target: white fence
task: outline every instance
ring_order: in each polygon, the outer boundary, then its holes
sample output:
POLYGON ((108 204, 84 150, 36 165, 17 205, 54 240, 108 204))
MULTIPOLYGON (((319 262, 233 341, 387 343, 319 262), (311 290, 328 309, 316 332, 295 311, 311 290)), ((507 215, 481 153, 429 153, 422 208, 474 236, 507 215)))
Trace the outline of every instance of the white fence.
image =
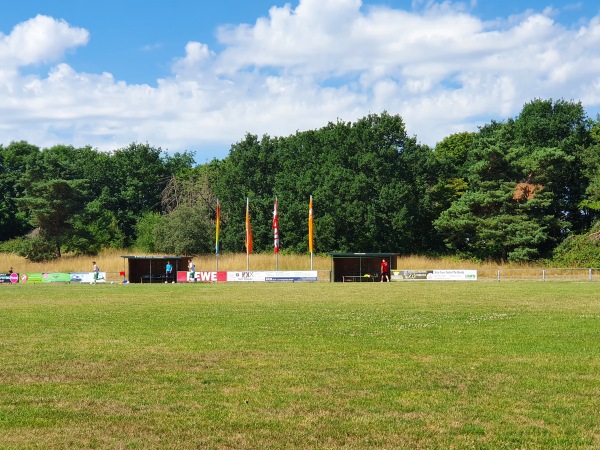
POLYGON ((600 268, 527 268, 523 269, 511 268, 502 268, 498 269, 478 269, 478 279, 482 281, 539 281, 543 282, 560 281, 585 281, 589 282, 600 281, 600 268))

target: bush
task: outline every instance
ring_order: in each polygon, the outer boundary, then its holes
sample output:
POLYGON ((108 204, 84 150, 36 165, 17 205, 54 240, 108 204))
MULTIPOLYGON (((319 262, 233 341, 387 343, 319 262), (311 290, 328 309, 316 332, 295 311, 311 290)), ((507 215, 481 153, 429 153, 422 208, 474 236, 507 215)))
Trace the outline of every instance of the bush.
POLYGON ((16 253, 20 256, 24 257, 33 262, 41 262, 53 260, 58 258, 58 256, 55 244, 39 236, 38 237, 28 238, 22 238, 19 246, 16 250, 16 253))
POLYGON ((600 267, 600 221, 593 228, 589 234, 571 236, 565 240, 555 249, 554 253, 553 262, 558 265, 566 267, 596 268, 600 267))
POLYGON ((206 218, 206 214, 199 209, 181 206, 169 214, 163 216, 155 228, 155 245, 156 251, 184 255, 194 255, 211 252, 211 240, 214 239, 214 234, 211 234, 211 228, 206 218))
POLYGON ((0 242, 0 252, 5 253, 18 253, 20 249, 21 249, 23 245, 23 241, 25 238, 20 237, 18 238, 11 239, 7 241, 0 242))

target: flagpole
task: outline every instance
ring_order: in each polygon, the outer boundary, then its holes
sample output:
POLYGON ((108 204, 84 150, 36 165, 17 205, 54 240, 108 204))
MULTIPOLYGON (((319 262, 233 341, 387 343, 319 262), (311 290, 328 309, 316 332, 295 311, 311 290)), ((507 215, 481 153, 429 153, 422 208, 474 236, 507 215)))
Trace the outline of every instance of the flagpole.
POLYGON ((218 200, 217 198, 216 215, 216 239, 215 243, 216 265, 216 270, 218 273, 218 267, 220 248, 219 242, 220 226, 220 205, 218 200))
POLYGON ((313 268, 313 258, 314 254, 313 250, 313 200, 312 195, 310 195, 309 210, 309 219, 308 223, 309 233, 309 243, 308 243, 310 255, 310 269, 312 272, 313 268))
POLYGON ((278 202, 277 197, 275 197, 274 204, 273 218, 272 223, 272 227, 274 234, 274 252, 276 256, 276 271, 278 271, 278 266, 279 246, 280 242, 279 241, 279 231, 278 208, 278 202))
POLYGON ((249 232, 248 228, 249 216, 249 200, 247 196, 246 215, 246 236, 247 264, 247 273, 249 270, 249 245, 248 236, 249 232))
POLYGON ((251 236, 250 222, 249 209, 249 199, 247 196, 246 215, 246 239, 247 261, 247 272, 249 272, 250 246, 252 245, 251 242, 252 237, 251 236))

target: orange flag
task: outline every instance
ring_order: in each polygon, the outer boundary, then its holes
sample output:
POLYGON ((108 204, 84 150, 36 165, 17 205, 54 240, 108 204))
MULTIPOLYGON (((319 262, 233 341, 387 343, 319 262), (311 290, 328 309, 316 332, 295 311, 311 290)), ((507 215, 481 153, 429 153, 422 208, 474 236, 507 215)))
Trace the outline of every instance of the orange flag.
POLYGON ((247 254, 252 254, 252 232, 250 220, 249 209, 249 200, 247 197, 246 218, 246 231, 245 244, 247 252, 247 254))

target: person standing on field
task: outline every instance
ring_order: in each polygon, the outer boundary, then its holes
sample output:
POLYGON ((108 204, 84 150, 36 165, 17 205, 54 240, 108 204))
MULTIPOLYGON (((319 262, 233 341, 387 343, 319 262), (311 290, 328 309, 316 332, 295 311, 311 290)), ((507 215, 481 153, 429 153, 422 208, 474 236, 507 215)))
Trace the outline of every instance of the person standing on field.
POLYGON ((380 282, 386 281, 389 282, 389 269, 388 262, 384 259, 383 258, 381 264, 380 268, 381 276, 380 282))
POLYGON ((94 284, 97 283, 99 276, 99 267, 96 262, 97 261, 93 261, 93 279, 94 284))
POLYGON ((171 280, 173 267, 169 260, 168 262, 167 260, 166 269, 165 267, 166 272, 165 277, 165 283, 167 283, 171 280))
POLYGON ((189 279, 194 281, 195 282, 196 282, 195 271, 195 265, 192 259, 190 259, 189 262, 188 266, 189 274, 189 279))

